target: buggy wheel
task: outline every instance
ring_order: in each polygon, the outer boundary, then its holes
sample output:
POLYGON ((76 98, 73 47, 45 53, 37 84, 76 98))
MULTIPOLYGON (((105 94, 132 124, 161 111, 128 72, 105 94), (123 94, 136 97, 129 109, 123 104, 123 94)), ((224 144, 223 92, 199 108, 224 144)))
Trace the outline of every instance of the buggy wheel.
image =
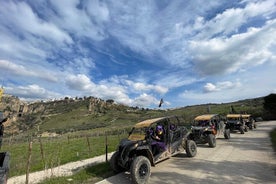
POLYGON ((249 127, 245 126, 244 131, 247 132, 248 132, 248 128, 249 127))
POLYGON ((133 183, 138 184, 143 184, 147 183, 148 180, 150 176, 151 172, 151 165, 149 159, 143 156, 137 156, 133 161, 131 165, 131 170, 130 168, 131 175, 133 182, 133 183))
POLYGON ((197 153, 197 147, 196 143, 192 140, 187 140, 186 145, 186 153, 188 157, 194 157, 197 153))
POLYGON ((214 135, 212 134, 208 134, 208 141, 209 147, 213 147, 212 148, 216 147, 216 139, 214 135))
POLYGON ((244 134, 244 129, 241 125, 240 129, 240 133, 243 134, 244 134))
POLYGON ((225 129, 224 135, 225 139, 230 139, 230 129, 225 129))
POLYGON ((117 150, 112 156, 110 160, 110 165, 112 169, 115 174, 122 172, 124 169, 120 166, 118 165, 118 161, 119 153, 117 150))
POLYGON ((253 130, 253 127, 251 123, 249 126, 250 131, 251 130, 253 130))
POLYGON ((256 130, 257 126, 256 123, 255 122, 253 126, 256 130))

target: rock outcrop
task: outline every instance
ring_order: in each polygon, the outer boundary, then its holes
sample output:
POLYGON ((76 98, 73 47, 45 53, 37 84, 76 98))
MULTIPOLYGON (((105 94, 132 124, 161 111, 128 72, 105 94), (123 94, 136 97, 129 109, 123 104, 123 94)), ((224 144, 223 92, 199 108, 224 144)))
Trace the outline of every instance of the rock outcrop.
POLYGON ((113 100, 107 100, 107 101, 97 98, 92 97, 76 98, 75 99, 66 97, 61 100, 44 101, 32 102, 26 102, 22 101, 17 97, 8 94, 4 94, 1 101, 0 106, 0 111, 2 111, 6 117, 10 117, 9 118, 5 125, 5 132, 9 134, 14 133, 19 133, 23 125, 17 123, 19 122, 30 121, 29 116, 36 117, 33 123, 34 124, 38 122, 40 118, 49 116, 66 112, 70 112, 71 110, 80 106, 87 106, 87 113, 96 115, 101 113, 105 113, 109 109, 114 108, 121 105, 115 105, 113 100))

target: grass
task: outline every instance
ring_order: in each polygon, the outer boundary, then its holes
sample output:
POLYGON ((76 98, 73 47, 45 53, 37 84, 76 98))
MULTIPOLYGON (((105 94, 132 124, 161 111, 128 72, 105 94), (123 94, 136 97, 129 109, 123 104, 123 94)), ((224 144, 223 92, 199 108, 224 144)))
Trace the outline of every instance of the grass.
MULTIPOLYGON (((64 137, 53 139, 42 139, 41 143, 37 140, 33 140, 32 147, 31 155, 30 172, 32 172, 51 168, 71 162, 91 158, 100 155, 105 154, 105 136, 89 137, 84 137, 69 139, 64 137)), ((18 143, 7 145, 5 143, 2 149, 11 153, 10 170, 9 177, 26 174, 27 161, 29 154, 29 145, 27 141, 22 143, 18 143)), ((115 150, 119 142, 123 138, 127 135, 111 135, 107 137, 108 145, 108 152, 111 152, 115 150)))
POLYGON ((270 132, 270 136, 272 144, 273 149, 276 154, 276 128, 274 129, 270 132))
POLYGON ((109 177, 113 175, 113 171, 111 169, 109 165, 109 163, 102 163, 97 165, 86 168, 71 176, 61 177, 55 177, 47 179, 44 181, 39 183, 42 184, 92 184, 97 182, 105 178, 109 177))

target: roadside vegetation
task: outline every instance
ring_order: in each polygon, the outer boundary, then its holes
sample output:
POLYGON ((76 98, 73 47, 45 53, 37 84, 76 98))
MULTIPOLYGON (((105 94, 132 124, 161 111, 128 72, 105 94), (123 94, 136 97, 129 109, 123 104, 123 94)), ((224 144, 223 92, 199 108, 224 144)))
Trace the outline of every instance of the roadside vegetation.
POLYGON ((86 184, 92 184, 102 180, 113 175, 114 175, 109 165, 109 163, 102 163, 82 170, 79 172, 71 176, 63 177, 50 178, 45 180, 45 181, 38 183, 41 184, 69 184, 67 183, 74 184, 81 184, 79 183, 86 184))
MULTIPOLYGON (((84 136, 79 138, 69 138, 71 139, 61 137, 53 139, 40 139, 42 140, 34 139, 32 141, 32 149, 30 153, 29 148, 29 142, 14 143, 12 144, 3 146, 2 150, 7 150, 11 153, 10 170, 9 177, 26 174, 26 168, 28 159, 31 154, 30 172, 53 168, 67 163, 86 159, 105 154, 106 150, 106 137, 104 136, 88 137, 84 136)), ((123 138, 127 136, 123 134, 119 134, 117 135, 108 135, 107 138, 108 152, 114 151, 119 142, 123 138)))
POLYGON ((272 144, 273 149, 275 153, 276 156, 276 128, 274 129, 270 132, 270 136, 272 144))

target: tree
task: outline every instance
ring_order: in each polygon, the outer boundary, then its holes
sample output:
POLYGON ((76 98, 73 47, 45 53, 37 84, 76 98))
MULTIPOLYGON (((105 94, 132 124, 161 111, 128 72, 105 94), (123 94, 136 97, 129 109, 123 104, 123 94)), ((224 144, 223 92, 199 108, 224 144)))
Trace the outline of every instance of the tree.
POLYGON ((276 94, 271 94, 265 97, 264 98, 264 105, 265 115, 264 119, 270 120, 273 119, 275 120, 276 118, 276 94))
POLYGON ((114 102, 114 100, 110 99, 106 100, 107 103, 113 104, 114 102))

